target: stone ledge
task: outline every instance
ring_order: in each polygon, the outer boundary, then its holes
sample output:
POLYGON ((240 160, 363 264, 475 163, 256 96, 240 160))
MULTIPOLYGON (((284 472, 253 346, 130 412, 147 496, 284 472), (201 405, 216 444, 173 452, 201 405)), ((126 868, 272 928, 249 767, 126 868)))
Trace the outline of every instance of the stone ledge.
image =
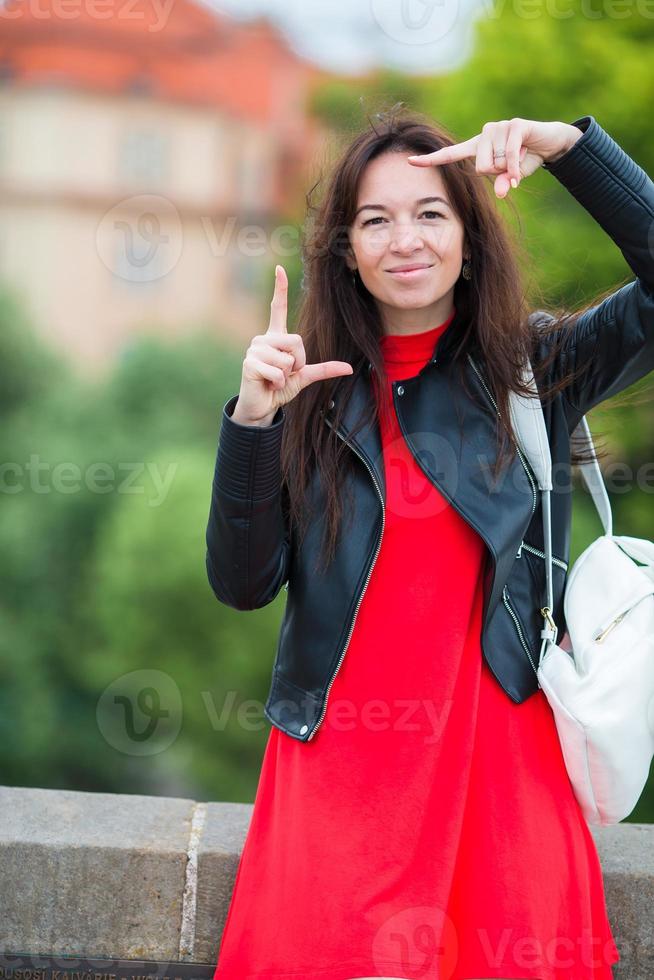
MULTIPOLYGON (((3 886, 0 892, 0 953, 26 951, 37 954, 215 963, 238 864, 252 812, 252 804, 202 803, 187 799, 26 788, 0 787, 0 864, 3 886)), ((654 825, 625 823, 605 828, 591 828, 603 869, 609 914, 622 960, 613 970, 620 980, 650 980, 654 974, 654 825)))

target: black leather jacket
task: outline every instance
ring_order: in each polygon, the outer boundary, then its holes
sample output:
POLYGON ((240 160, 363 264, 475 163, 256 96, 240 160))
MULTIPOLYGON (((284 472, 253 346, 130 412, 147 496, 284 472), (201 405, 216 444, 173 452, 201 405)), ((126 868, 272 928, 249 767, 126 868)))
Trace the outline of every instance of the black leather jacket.
MULTIPOLYGON (((343 660, 383 537, 385 488, 382 448, 378 426, 368 426, 349 440, 354 422, 372 396, 369 364, 342 379, 337 391, 345 406, 338 433, 360 460, 352 475, 355 512, 347 534, 341 536, 334 561, 326 572, 314 572, 314 559, 321 542, 324 517, 313 521, 298 552, 289 533, 280 478, 280 450, 285 414, 280 407, 269 427, 241 425, 230 419, 238 394, 224 404, 206 536, 206 567, 211 588, 220 601, 240 611, 258 608, 270 603, 286 585, 287 597, 264 714, 273 725, 302 742, 314 737, 325 714, 330 686, 343 660)), ((403 435, 424 473, 487 543, 481 647, 487 664, 508 696, 518 704, 536 692, 545 579, 540 490, 522 453, 516 454, 495 490, 490 484, 495 457, 495 417, 465 394, 452 369, 451 344, 460 324, 458 312, 437 343, 438 354, 415 377, 393 382, 393 400, 403 435)), ((554 557, 554 614, 560 642, 565 630, 563 600, 569 557, 571 504, 570 435, 586 412, 654 370, 654 183, 589 114, 573 122, 584 134, 560 159, 543 166, 558 179, 616 243, 636 277, 579 318, 567 346, 552 368, 552 379, 578 364, 588 365, 576 384, 543 406, 551 447, 554 486, 551 494, 552 548, 554 557)), ((467 355, 466 376, 476 395, 494 405, 479 359, 467 355)), ((320 502, 324 492, 315 473, 309 491, 320 502)), ((551 316, 538 310, 530 316, 535 330, 551 316)), ((325 424, 331 425, 334 403, 324 415, 325 424)), ((538 357, 547 353, 545 338, 538 345, 538 357)), ((434 555, 434 561, 447 561, 447 555, 434 555)))

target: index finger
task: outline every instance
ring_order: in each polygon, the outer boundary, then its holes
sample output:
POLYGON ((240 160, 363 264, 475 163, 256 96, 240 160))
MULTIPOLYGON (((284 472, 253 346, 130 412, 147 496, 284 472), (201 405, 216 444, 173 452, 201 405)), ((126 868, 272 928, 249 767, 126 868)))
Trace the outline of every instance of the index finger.
POLYGON ((288 280, 283 266, 277 265, 275 269, 275 285, 273 298, 271 302, 271 309, 269 325, 267 333, 287 333, 287 306, 288 280))
POLYGON ((441 148, 437 150, 425 154, 411 155, 407 157, 412 164, 425 166, 445 164, 472 156, 476 156, 477 148, 481 134, 478 134, 468 140, 441 148))

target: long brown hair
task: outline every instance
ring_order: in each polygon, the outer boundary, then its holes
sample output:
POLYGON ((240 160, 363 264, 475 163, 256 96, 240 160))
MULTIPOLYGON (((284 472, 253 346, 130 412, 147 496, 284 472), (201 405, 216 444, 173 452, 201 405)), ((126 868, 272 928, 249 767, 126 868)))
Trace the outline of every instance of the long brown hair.
MULTIPOLYGON (((461 318, 460 335, 452 353, 453 364, 458 364, 462 385, 471 396, 464 377, 465 354, 475 350, 483 360, 485 379, 494 393, 499 416, 490 408, 497 420, 497 455, 494 477, 517 450, 507 407, 511 390, 530 397, 520 375, 526 357, 530 357, 541 400, 546 401, 565 388, 589 365, 583 364, 547 387, 548 369, 579 315, 600 300, 568 313, 549 309, 556 319, 538 328, 528 321, 530 311, 519 263, 529 266, 520 241, 510 232, 497 210, 490 181, 482 180, 470 158, 440 167, 454 209, 462 223, 471 254, 471 280, 460 277, 455 285, 453 304, 461 318), (553 334, 551 354, 535 363, 533 357, 539 338, 553 334)), ((306 196, 308 218, 302 242, 303 276, 296 331, 302 335, 308 363, 335 359, 350 362, 355 373, 370 362, 379 378, 385 369, 379 343, 383 325, 374 299, 357 276, 354 280, 344 258, 349 248, 348 228, 354 221, 360 180, 368 162, 386 152, 427 153, 458 141, 446 128, 419 112, 407 110, 400 102, 389 111, 378 113, 367 128, 347 139, 329 173, 323 197, 316 205, 311 198, 320 183, 319 179, 306 196)), ((287 405, 281 458, 285 505, 292 523, 301 538, 312 515, 305 494, 311 472, 316 466, 326 492, 326 523, 322 557, 326 563, 332 559, 343 515, 344 468, 353 464, 352 453, 322 417, 339 384, 348 383, 347 376, 311 385, 287 405)), ((379 420, 377 403, 374 397, 355 429, 379 420)), ((577 465, 590 457, 571 447, 571 464, 577 465)), ((331 420, 336 429, 341 414, 337 409, 331 420)), ((596 448, 598 459, 605 454, 596 448)), ((530 292, 538 294, 537 283, 530 292)))

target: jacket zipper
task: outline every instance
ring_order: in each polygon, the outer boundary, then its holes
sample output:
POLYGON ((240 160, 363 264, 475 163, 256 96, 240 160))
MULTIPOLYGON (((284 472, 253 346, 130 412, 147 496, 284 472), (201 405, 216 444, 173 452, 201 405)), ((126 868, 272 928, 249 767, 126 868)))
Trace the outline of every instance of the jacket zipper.
MULTIPOLYGON (((547 558, 546 557, 544 552, 528 544, 522 540, 519 548, 516 557, 521 557, 521 551, 524 549, 534 554, 543 559, 547 558)), ((568 568, 568 563, 552 555, 552 562, 565 570, 568 568)))
POLYGON ((535 674, 537 675, 537 669, 532 658, 528 645, 526 641, 519 621, 515 612, 510 605, 509 597, 507 588, 505 585, 502 595, 504 605, 514 622, 519 638, 532 666, 535 674))
POLYGON ((359 609, 380 550, 385 526, 385 509, 384 498, 370 466, 362 454, 342 436, 338 429, 334 428, 326 417, 326 422, 336 433, 339 438, 346 443, 362 461, 368 470, 378 493, 382 507, 382 524, 376 550, 368 570, 367 576, 357 602, 346 641, 336 666, 328 684, 321 713, 307 740, 311 740, 317 732, 326 712, 329 693, 338 671, 344 659, 354 628, 359 609))
MULTIPOLYGON (((516 450, 528 478, 532 492, 533 499, 532 502, 532 517, 536 507, 537 495, 535 483, 530 470, 525 460, 524 456, 520 448, 516 443, 516 450)), ((494 397, 487 386, 474 361, 469 353, 467 357, 485 390, 497 413, 501 419, 501 414, 498 409, 494 397)))

